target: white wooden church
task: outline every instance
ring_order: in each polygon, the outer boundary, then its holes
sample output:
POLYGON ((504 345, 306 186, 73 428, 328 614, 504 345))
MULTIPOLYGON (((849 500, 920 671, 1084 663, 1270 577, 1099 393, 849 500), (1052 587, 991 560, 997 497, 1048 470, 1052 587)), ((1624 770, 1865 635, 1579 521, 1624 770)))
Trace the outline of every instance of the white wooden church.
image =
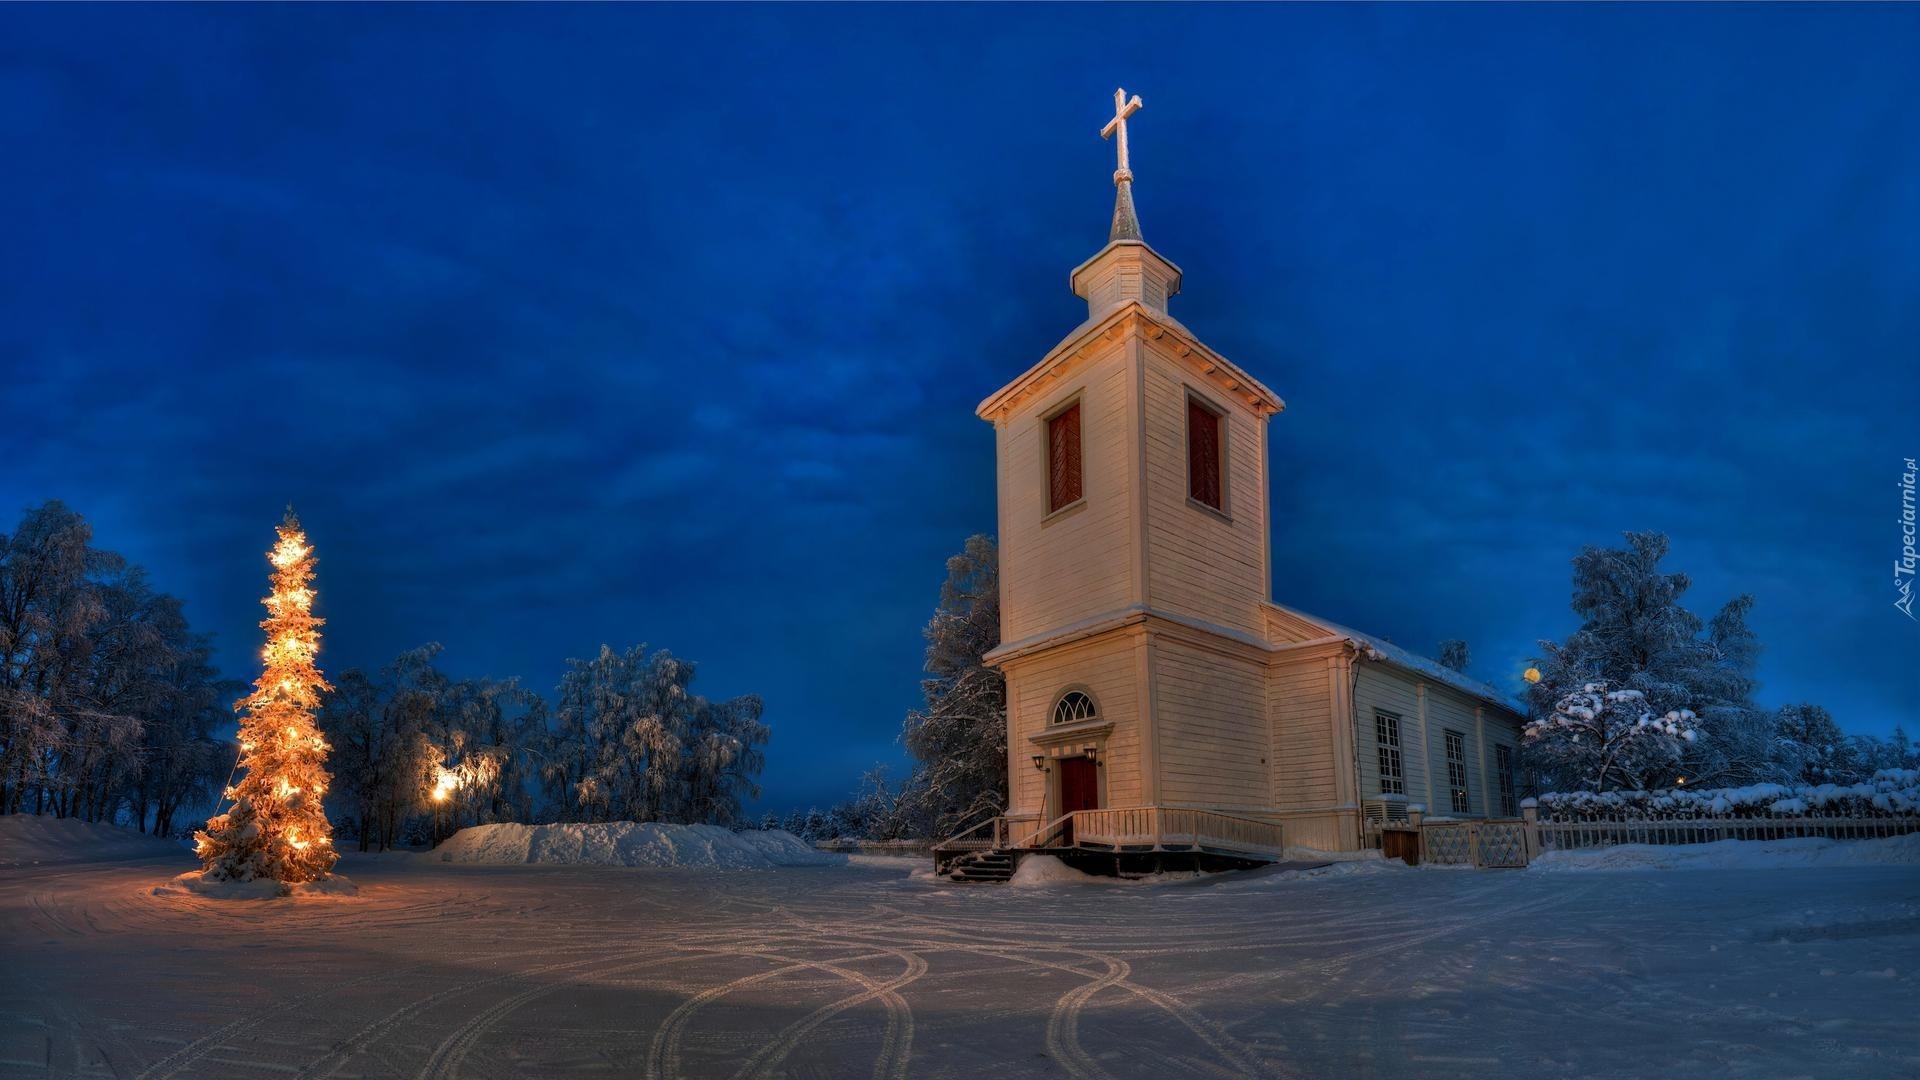
POLYGON ((1108 244, 1070 273, 1071 288, 1088 303, 1088 317, 1043 358, 983 401, 976 411, 996 429, 1003 644, 986 657, 1007 676, 1010 795, 1007 814, 960 846, 1129 852, 1194 851, 1261 856, 1286 845, 1341 851, 1368 843, 1365 815, 1377 819, 1412 804, 1434 817, 1517 817, 1516 762, 1520 718, 1507 695, 1382 640, 1271 601, 1267 430, 1284 402, 1251 374, 1212 350, 1168 312, 1183 272, 1143 240, 1132 200, 1126 125, 1141 100, 1116 93, 1116 113, 1101 134, 1117 136, 1116 204, 1108 244))

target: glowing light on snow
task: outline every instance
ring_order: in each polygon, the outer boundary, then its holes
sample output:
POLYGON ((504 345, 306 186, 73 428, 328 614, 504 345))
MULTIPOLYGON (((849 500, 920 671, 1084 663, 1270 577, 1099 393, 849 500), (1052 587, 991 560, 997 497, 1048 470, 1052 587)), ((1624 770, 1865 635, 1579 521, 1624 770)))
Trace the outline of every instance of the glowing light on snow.
POLYGON ((436 802, 443 802, 448 799, 452 791, 457 790, 461 785, 461 778, 458 771, 437 765, 436 772, 435 785, 431 793, 432 800, 436 802))

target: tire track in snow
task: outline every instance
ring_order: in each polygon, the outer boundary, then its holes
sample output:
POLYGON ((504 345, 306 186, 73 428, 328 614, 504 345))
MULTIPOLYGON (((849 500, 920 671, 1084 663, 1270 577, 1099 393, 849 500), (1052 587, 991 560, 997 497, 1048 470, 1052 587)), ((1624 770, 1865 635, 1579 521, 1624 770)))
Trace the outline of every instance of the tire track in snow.
POLYGON ((784 962, 783 967, 738 978, 702 991, 681 1004, 663 1021, 650 1046, 645 1075, 652 1080, 681 1076, 679 1046, 688 1024, 699 1009, 736 991, 803 970, 815 970, 835 975, 840 982, 856 982, 867 977, 839 965, 886 958, 895 954, 893 950, 883 950, 834 961, 796 958, 767 951, 738 951, 721 955, 784 962))
POLYGON ((557 951, 577 951, 590 949, 597 954, 587 959, 561 962, 523 970, 504 972, 447 987, 393 1010, 369 1023, 347 1038, 337 1041, 322 1057, 304 1065, 297 1074, 301 1078, 330 1076, 355 1055, 366 1050, 397 1026, 443 1001, 495 985, 546 973, 606 962, 605 949, 598 946, 571 946, 526 951, 541 955, 550 955, 557 951))
MULTIPOLYGON (((503 1018, 530 1002, 579 984, 582 975, 607 974, 632 971, 667 963, 679 956, 654 956, 646 960, 626 963, 592 972, 569 972, 559 981, 538 986, 495 1003, 471 1017, 438 1045, 417 1076, 421 1080, 450 1080, 457 1075, 460 1065, 478 1039, 503 1018)), ((666 945, 651 946, 649 952, 672 947, 666 945)), ((636 949, 616 959, 624 959, 641 950, 636 949)))
POLYGON ((928 969, 928 963, 920 953, 889 949, 887 954, 904 961, 903 972, 883 984, 848 969, 865 990, 822 1007, 788 1027, 753 1057, 735 1074, 742 1079, 750 1073, 762 1080, 771 1080, 776 1070, 806 1034, 840 1013, 875 999, 880 1000, 887 1013, 887 1022, 873 1072, 875 1080, 904 1080, 914 1034, 912 1010, 898 990, 920 979, 928 969))
MULTIPOLYGON (((1080 987, 1059 999, 1048 1021, 1048 1048, 1070 1068, 1076 1060, 1083 1069, 1076 1076, 1103 1077, 1107 1075, 1078 1044, 1078 1018, 1088 999, 1107 987, 1123 990, 1165 1011, 1232 1066, 1237 1076, 1287 1075, 1224 1028, 1171 995, 1131 981, 1131 965, 1110 954, 1073 946, 1016 940, 996 943, 902 939, 895 935, 888 940, 927 952, 958 952, 1058 971, 1093 980, 1101 985, 1080 987), (1067 964, 1043 959, 1035 953, 1057 953, 1083 957, 1107 966, 1107 975, 1100 975, 1067 964), (1122 972, 1108 981, 1116 967, 1122 972)), ((858 936, 838 934, 844 945, 860 944, 858 936)), ((1190 950, 1168 949, 1157 953, 1184 953, 1190 950)))

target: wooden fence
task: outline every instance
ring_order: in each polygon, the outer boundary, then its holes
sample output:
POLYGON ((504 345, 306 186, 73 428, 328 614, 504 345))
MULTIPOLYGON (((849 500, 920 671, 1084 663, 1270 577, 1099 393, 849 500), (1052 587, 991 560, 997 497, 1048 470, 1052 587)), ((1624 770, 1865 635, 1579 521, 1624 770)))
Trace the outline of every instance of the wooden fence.
POLYGON ((1718 814, 1691 808, 1666 812, 1630 811, 1560 814, 1549 811, 1533 821, 1534 809, 1525 811, 1538 837, 1534 850, 1568 850, 1626 844, 1689 844, 1733 840, 1772 840, 1805 837, 1844 839, 1886 838, 1920 832, 1920 815, 1852 809, 1841 812, 1741 813, 1718 814))
POLYGON ((1774 840, 1813 836, 1839 840, 1887 838, 1920 832, 1920 814, 1853 809, 1832 812, 1810 811, 1779 813, 1745 811, 1722 814, 1692 808, 1663 812, 1636 810, 1568 813, 1565 817, 1544 815, 1533 806, 1523 806, 1520 820, 1430 820, 1416 808, 1405 820, 1367 820, 1366 830, 1387 857, 1440 865, 1470 865, 1483 868, 1523 867, 1544 851, 1585 849, 1625 844, 1672 845, 1716 842, 1722 840, 1774 840))

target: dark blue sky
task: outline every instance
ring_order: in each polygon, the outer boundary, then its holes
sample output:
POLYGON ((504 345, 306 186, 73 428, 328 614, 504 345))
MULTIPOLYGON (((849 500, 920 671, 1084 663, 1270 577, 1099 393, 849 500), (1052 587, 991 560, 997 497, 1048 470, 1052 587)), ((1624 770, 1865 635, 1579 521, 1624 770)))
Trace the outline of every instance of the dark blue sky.
POLYGON ((1629 528, 1667 530, 1703 615, 1740 590, 1757 595, 1765 701, 1818 700, 1852 730, 1883 732, 1920 714, 1920 628, 1892 608, 1900 459, 1920 452, 1920 7, 1345 7, 1281 8, 6 7, 0 10, 0 190, 6 210, 0 305, 0 509, 65 498, 220 636, 229 670, 249 675, 271 525, 291 498, 319 547, 327 668, 378 664, 409 645, 439 639, 456 674, 517 674, 549 690, 565 657, 644 640, 698 660, 707 693, 762 692, 776 735, 764 784, 773 807, 838 798, 871 761, 894 758, 945 556, 993 522, 992 435, 971 410, 1084 316, 1065 274, 1105 241, 1112 149, 1096 136, 1118 83, 1146 99, 1131 134, 1145 236, 1188 272, 1175 314, 1290 402, 1272 426, 1275 591, 1281 600, 1425 650, 1448 635, 1471 640, 1479 676, 1508 685, 1536 639, 1567 632, 1568 558, 1629 528))

